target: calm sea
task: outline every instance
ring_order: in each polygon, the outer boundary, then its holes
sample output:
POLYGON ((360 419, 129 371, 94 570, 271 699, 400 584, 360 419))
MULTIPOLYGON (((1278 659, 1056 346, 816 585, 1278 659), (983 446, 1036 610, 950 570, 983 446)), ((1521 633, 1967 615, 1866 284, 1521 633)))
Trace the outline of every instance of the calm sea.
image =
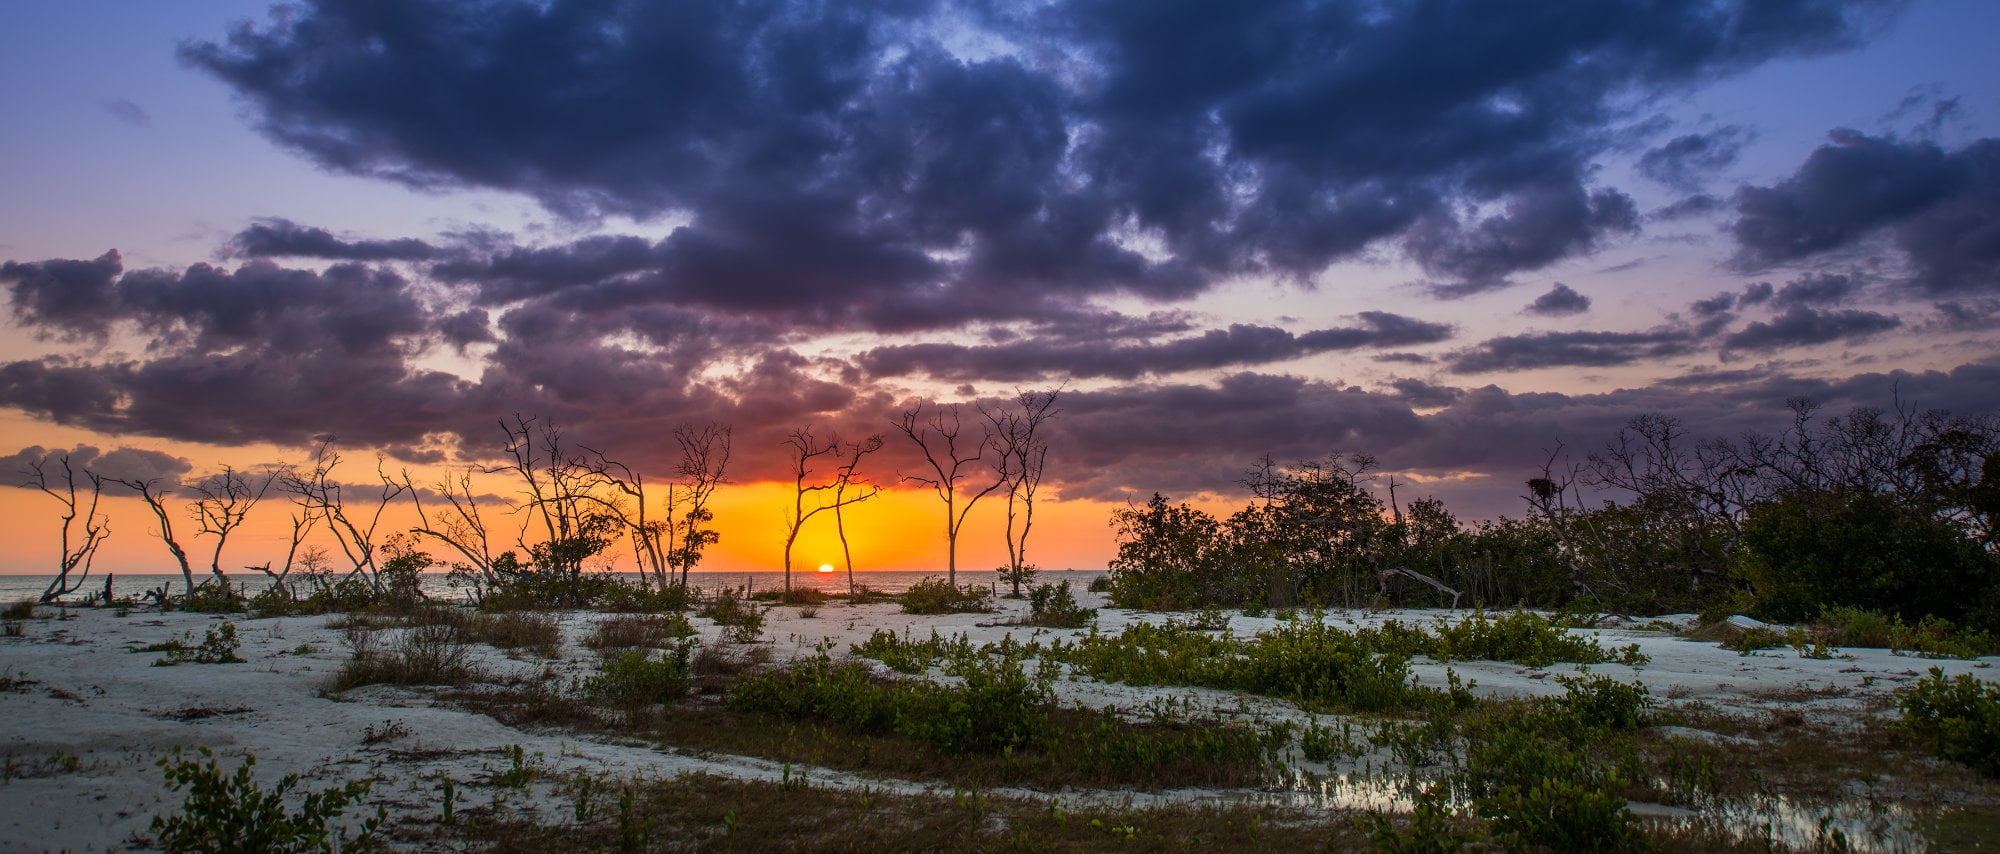
MULTIPOLYGON (((747 587, 754 591, 783 587, 784 574, 769 572, 690 572, 689 584, 704 589, 747 587)), ((114 597, 138 596, 162 585, 171 585, 172 592, 181 592, 185 584, 179 574, 117 574, 111 579, 114 597)), ((853 581, 881 592, 899 593, 925 578, 943 575, 938 572, 904 571, 856 571, 853 581)), ((0 575, 0 603, 39 597, 55 576, 0 575)), ((793 572, 793 586, 809 586, 832 592, 846 591, 849 577, 844 573, 793 572)), ((1068 579, 1079 592, 1093 579, 1108 573, 1101 570, 1042 571, 1035 581, 1053 583, 1068 579)), ((466 592, 449 585, 445 574, 426 574, 421 585, 429 596, 449 600, 465 598, 466 592)), ((959 583, 991 586, 1003 593, 1008 587, 994 571, 960 571, 959 583)), ((270 583, 262 574, 230 573, 229 580, 251 594, 261 590, 270 583)), ((67 598, 76 599, 105 590, 103 575, 94 572, 81 589, 67 598)), ((637 583, 638 573, 613 573, 618 578, 637 583)), ((210 576, 198 571, 195 579, 198 584, 210 576)))

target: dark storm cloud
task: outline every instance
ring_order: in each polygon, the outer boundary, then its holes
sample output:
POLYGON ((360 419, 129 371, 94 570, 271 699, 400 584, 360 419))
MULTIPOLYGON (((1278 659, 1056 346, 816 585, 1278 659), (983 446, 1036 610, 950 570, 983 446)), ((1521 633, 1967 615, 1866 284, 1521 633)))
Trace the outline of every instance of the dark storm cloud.
POLYGON ((1521 486, 1558 447, 1576 461, 1601 448, 1635 415, 1657 413, 1674 415, 1698 438, 1735 437, 1746 431, 1780 432, 1790 421, 1786 400, 1806 397, 1837 413, 1858 406, 1889 407, 1894 401, 1970 414, 2000 411, 2000 365, 1978 362, 1946 372, 1867 374, 1834 381, 1793 377, 1767 370, 1711 372, 1700 382, 1677 381, 1594 394, 1512 393, 1493 386, 1463 390, 1439 410, 1420 416, 1410 408, 1438 403, 1411 401, 1414 380, 1383 393, 1293 377, 1244 373, 1215 386, 1145 385, 1063 395, 1064 414, 1056 420, 1050 472, 1066 496, 1124 500, 1157 490, 1182 498, 1204 491, 1248 501, 1239 484, 1245 467, 1267 452, 1282 462, 1315 458, 1337 450, 1375 453, 1385 470, 1478 474, 1464 482, 1429 485, 1467 519, 1522 513, 1521 486))
POLYGON ((1551 317, 1572 315, 1587 311, 1591 305, 1590 298, 1559 282, 1550 290, 1537 298, 1524 309, 1525 313, 1551 317))
POLYGON ((1909 264, 1912 284, 1930 294, 2000 291, 2000 239, 1992 225, 2000 219, 2000 139, 1982 139, 1950 152, 1931 142, 1904 142, 1843 130, 1830 134, 1830 143, 1815 150, 1793 176, 1769 187, 1745 187, 1737 201, 1738 219, 1731 228, 1740 248, 1736 260, 1740 267, 1757 269, 1856 248, 1877 235, 1887 235, 1909 264))
POLYGON ((1788 347, 1825 343, 1840 340, 1865 338, 1903 325, 1899 318, 1873 312, 1856 310, 1822 311, 1795 304, 1782 314, 1767 321, 1752 322, 1740 330, 1725 337, 1722 343, 1724 350, 1766 351, 1788 347))
POLYGON ((1323 352, 1432 343, 1450 338, 1451 327, 1384 312, 1362 312, 1363 326, 1315 330, 1297 334, 1274 327, 1239 324, 1193 337, 1154 343, 1118 344, 1097 335, 1073 341, 1026 338, 999 344, 974 346, 944 343, 926 343, 877 347, 858 356, 856 362, 873 376, 903 376, 921 373, 942 380, 1025 381, 1052 377, 1133 379, 1142 376, 1275 362, 1323 352))
POLYGON ((1490 339, 1472 348, 1452 354, 1447 360, 1447 370, 1459 374, 1526 370, 1556 367, 1605 367, 1628 364, 1642 360, 1669 358, 1688 354, 1698 348, 1702 337, 1697 330, 1677 327, 1663 327, 1641 332, 1587 331, 1529 333, 1490 339))
POLYGON ((1638 171, 1643 175, 1670 187, 1690 192, 1697 191, 1715 174, 1733 164, 1752 136, 1745 128, 1731 126, 1704 133, 1682 135, 1646 152, 1637 163, 1638 171))
POLYGON ((1835 305, 1849 300, 1860 290, 1864 282, 1855 276, 1825 273, 1815 273, 1802 276, 1789 282, 1777 291, 1773 299, 1773 305, 1782 307, 1835 305))
POLYGON ((0 458, 0 484, 27 486, 34 466, 39 463, 50 480, 50 486, 60 489, 61 469, 64 456, 78 475, 87 470, 108 478, 135 481, 157 481, 176 486, 193 468, 188 460, 159 451, 121 447, 106 453, 91 445, 79 445, 72 449, 46 449, 40 446, 30 446, 14 454, 0 458))
MULTIPOLYGON (((431 187, 487 187, 526 193, 567 216, 675 214, 687 224, 660 244, 615 239, 523 256, 506 249, 442 273, 476 281, 493 304, 575 288, 606 290, 598 302, 689 302, 738 310, 793 310, 811 320, 904 331, 1003 318, 1038 319, 1098 294, 1184 299, 1229 276, 1262 272, 1301 278, 1382 247, 1400 247, 1445 295, 1473 292, 1598 247, 1637 225, 1630 197, 1589 178, 1633 94, 1682 90, 1771 59, 1848 47, 1889 2, 1540 3, 1509 7, 1438 2, 1381 6, 1105 0, 1023 8, 913 0, 889 3, 404 2, 392 6, 322 0, 216 41, 185 44, 182 57, 240 91, 267 135, 329 169, 431 187), (928 33, 971 33, 999 50, 974 59, 951 55, 928 33), (1129 238, 1144 235, 1159 252, 1135 253, 1129 238)), ((1683 171, 1722 153, 1682 152, 1683 171)))
POLYGON ((1411 406, 1431 408, 1447 406, 1464 395, 1464 390, 1453 387, 1434 385, 1414 378, 1400 378, 1391 383, 1395 396, 1408 402, 1411 406))
POLYGON ((231 238, 233 254, 250 258, 291 257, 354 261, 423 260, 438 256, 439 250, 423 241, 414 239, 343 241, 325 229, 303 226, 281 218, 262 219, 231 238))

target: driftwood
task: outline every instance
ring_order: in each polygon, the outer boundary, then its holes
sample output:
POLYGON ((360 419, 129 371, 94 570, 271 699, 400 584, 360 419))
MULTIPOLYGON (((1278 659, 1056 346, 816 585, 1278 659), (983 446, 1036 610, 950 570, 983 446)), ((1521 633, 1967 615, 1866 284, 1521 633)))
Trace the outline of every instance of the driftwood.
POLYGON ((1378 580, 1381 585, 1382 595, 1386 596, 1388 579, 1396 575, 1402 575, 1423 582, 1440 591, 1451 595, 1452 599, 1451 608, 1457 608, 1459 600, 1462 595, 1461 591, 1454 589, 1427 575, 1405 568, 1400 567, 1378 571, 1378 580))

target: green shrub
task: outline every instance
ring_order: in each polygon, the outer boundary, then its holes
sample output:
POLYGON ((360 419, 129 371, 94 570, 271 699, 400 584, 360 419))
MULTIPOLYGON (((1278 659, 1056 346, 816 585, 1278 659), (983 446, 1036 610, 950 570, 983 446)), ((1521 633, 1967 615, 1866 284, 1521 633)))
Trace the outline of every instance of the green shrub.
POLYGON ((1554 704, 1561 713, 1583 726, 1617 730, 1633 730, 1645 724, 1647 710, 1654 704, 1645 685, 1637 683, 1625 683, 1602 675, 1570 677, 1556 676, 1556 680, 1565 687, 1565 694, 1554 699, 1554 704))
POLYGON ((1618 791, 1625 783, 1617 774, 1594 764, 1579 742, 1590 732, 1566 725, 1563 719, 1535 713, 1511 713, 1469 729, 1463 765, 1453 780, 1481 817, 1489 820, 1495 837, 1511 850, 1602 851, 1645 850, 1650 844, 1618 791))
POLYGON ((692 659, 699 642, 691 638, 665 649, 657 659, 644 649, 632 649, 606 660, 599 673, 584 681, 585 693, 600 700, 628 707, 637 707, 669 703, 686 695, 692 684, 692 659))
POLYGON ((189 790, 188 796, 175 814, 154 817, 149 828, 155 842, 167 851, 212 852, 288 852, 349 850, 371 846, 381 816, 366 821, 355 839, 329 825, 370 791, 371 782, 363 780, 305 795, 297 811, 288 810, 285 801, 300 777, 289 773, 268 793, 253 779, 254 756, 247 755, 233 774, 225 775, 207 747, 197 748, 200 759, 187 758, 179 748, 155 763, 164 770, 166 787, 171 791, 189 790))
POLYGON ((958 587, 941 578, 929 577, 914 584, 899 597, 903 613, 914 614, 984 613, 993 611, 990 590, 974 586, 958 587))
POLYGON ((718 625, 729 629, 724 634, 724 639, 738 643, 754 642, 761 632, 765 612, 740 591, 726 589, 719 592, 702 605, 700 614, 711 619, 718 625))
POLYGON ((1076 600, 1066 579, 1057 584, 1038 584, 1030 590, 1030 613, 1026 624, 1051 628, 1081 628, 1087 625, 1095 618, 1095 609, 1083 607, 1076 600))
POLYGON ((620 582, 604 585, 596 596, 596 606, 599 610, 620 613, 667 613, 687 610, 694 604, 694 590, 676 583, 657 588, 642 585, 620 582))
POLYGON ((191 612, 214 613, 241 613, 247 611, 247 601, 229 582, 218 579, 210 579, 195 586, 191 591, 175 600, 175 605, 178 609, 191 612))
POLYGON ((23 599, 9 604, 0 610, 0 617, 9 620, 25 620, 34 618, 36 604, 33 600, 23 599))
POLYGON ((1495 837, 1511 850, 1544 849, 1559 851, 1651 851, 1652 843, 1629 810, 1625 798, 1613 792, 1618 782, 1614 776, 1598 786, 1549 776, 1526 786, 1509 786, 1477 804, 1480 814, 1490 822, 1495 837))
MULTIPOLYGON (((1562 618, 1552 620, 1527 611, 1517 611, 1492 619, 1484 611, 1476 611, 1454 624, 1441 618, 1429 632, 1419 632, 1412 639, 1414 650, 1439 661, 1470 660, 1512 661, 1533 667, 1543 667, 1558 662, 1589 664, 1611 662, 1640 666, 1650 661, 1635 644, 1613 651, 1607 651, 1592 638, 1572 635, 1565 630, 1562 618)), ((1394 621, 1384 627, 1385 632, 1393 632, 1394 621)))
POLYGON ((139 648, 135 652, 165 652, 166 656, 155 661, 153 666, 172 666, 184 663, 212 664, 217 663, 239 663, 245 661, 235 654, 241 643, 234 623, 225 622, 221 626, 206 629, 204 639, 200 644, 190 644, 192 633, 186 634, 181 638, 139 648))
POLYGON ((1457 854, 1484 840, 1486 836, 1485 828, 1479 826, 1459 827, 1449 806, 1448 788, 1434 785, 1425 789, 1416 796, 1407 826, 1400 826, 1391 816, 1378 812, 1365 813, 1355 818, 1356 826, 1367 833, 1376 850, 1385 854, 1457 854))
POLYGON ((1938 757, 1962 763, 1989 777, 2000 777, 2000 685, 1981 681, 1966 673, 1948 681, 1938 667, 1931 667, 1927 676, 1895 693, 1901 711, 1900 728, 1927 751, 1938 757))

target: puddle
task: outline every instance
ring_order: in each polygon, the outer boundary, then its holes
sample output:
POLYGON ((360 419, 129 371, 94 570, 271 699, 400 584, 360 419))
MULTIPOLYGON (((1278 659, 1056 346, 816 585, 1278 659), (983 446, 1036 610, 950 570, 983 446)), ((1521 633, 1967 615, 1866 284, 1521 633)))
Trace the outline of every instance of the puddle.
MULTIPOLYGON (((2000 836, 2000 811, 1916 811, 1903 806, 1860 799, 1825 802, 1798 801, 1780 795, 1720 800, 1685 807, 1633 801, 1627 806, 1644 821, 1671 825, 1716 827, 1742 840, 1768 839, 1782 848, 1843 850, 1871 854, 1901 854, 1905 852, 1983 850, 1980 844, 2000 836)), ((1268 799, 1296 807, 1332 810, 1408 813, 1415 808, 1412 793, 1436 779, 1389 773, 1357 773, 1320 776, 1301 771, 1264 793, 1268 799)), ((1468 809, 1470 804, 1454 799, 1453 811, 1468 809)))

